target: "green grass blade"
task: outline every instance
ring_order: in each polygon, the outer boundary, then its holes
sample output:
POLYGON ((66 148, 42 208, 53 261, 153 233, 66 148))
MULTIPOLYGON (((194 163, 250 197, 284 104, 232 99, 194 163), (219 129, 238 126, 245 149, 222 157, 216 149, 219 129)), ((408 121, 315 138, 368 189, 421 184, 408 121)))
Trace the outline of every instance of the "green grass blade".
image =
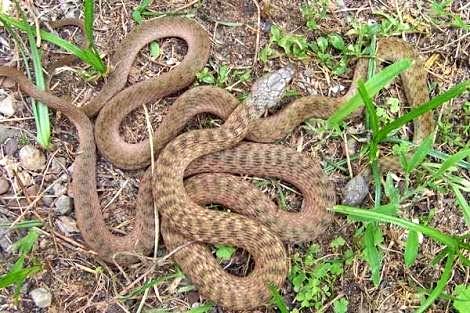
POLYGON ((432 110, 450 100, 454 98, 459 96, 470 89, 470 80, 467 80, 453 87, 447 91, 435 97, 426 103, 414 108, 409 112, 388 124, 383 127, 379 132, 377 138, 379 142, 386 138, 390 132, 399 128, 427 112, 432 110))
POLYGON ((464 218, 466 225, 470 227, 470 207, 467 201, 464 196, 459 189, 455 184, 451 184, 452 189, 455 195, 457 202, 461 208, 464 216, 464 218))
POLYGON ((205 305, 201 305, 195 308, 193 308, 187 311, 187 313, 206 313, 211 312, 214 307, 214 305, 212 304, 203 304, 205 305))
POLYGON ((431 134, 423 140, 423 142, 419 145, 417 149, 411 158, 406 164, 407 164, 405 170, 407 173, 411 173, 414 169, 422 163, 432 148, 433 142, 433 135, 431 134))
POLYGON ((41 266, 31 266, 33 267, 25 268, 15 269, 0 277, 0 289, 16 284, 22 284, 26 278, 27 278, 41 271, 42 270, 41 266))
POLYGON ((84 0, 84 31, 88 42, 89 42, 91 47, 94 47, 93 29, 94 13, 94 0, 84 0))
POLYGON ((456 165, 462 160, 466 158, 470 157, 470 148, 466 149, 464 149, 447 158, 441 165, 438 171, 437 171, 433 174, 432 178, 436 178, 439 177, 446 171, 452 167, 456 165))
POLYGON ((418 254, 419 249, 419 245, 418 234, 416 231, 409 231, 408 233, 408 237, 406 243, 404 257, 404 261, 406 266, 409 267, 414 263, 418 254))
MULTIPOLYGON (((32 104, 34 117, 36 123, 37 133, 37 139, 39 143, 44 149, 48 149, 50 144, 51 136, 51 129, 49 117, 49 111, 47 106, 40 102, 32 100, 32 104)), ((28 40, 30 45, 31 55, 33 63, 34 73, 36 85, 40 90, 45 90, 46 86, 42 68, 41 60, 41 56, 39 51, 36 45, 35 37, 32 33, 28 32, 28 40)))
MULTIPOLYGON (((90 49, 82 49, 68 41, 61 38, 51 33, 46 31, 40 30, 39 33, 41 38, 46 41, 50 42, 71 53, 86 63, 90 65, 96 70, 101 73, 106 73, 106 67, 100 57, 90 49)), ((36 35, 35 28, 31 26, 27 23, 12 18, 4 14, 0 14, 0 21, 5 24, 8 24, 28 33, 36 35)))
POLYGON ((288 308, 286 304, 284 299, 275 285, 271 283, 269 286, 269 288, 271 295, 271 303, 276 306, 280 313, 289 313, 288 308))
POLYGON ((422 313, 426 311, 428 307, 432 305, 437 298, 441 295, 445 288, 449 279, 450 279, 452 272, 453 265, 456 258, 455 256, 455 252, 451 251, 447 258, 443 273, 437 283, 435 288, 433 289, 431 293, 415 312, 418 313, 422 313))
POLYGON ((382 234, 379 227, 373 223, 369 223, 366 227, 366 231, 363 238, 364 253, 364 257, 368 264, 371 270, 372 275, 371 276, 373 284, 377 287, 380 283, 380 274, 381 272, 382 258, 377 246, 378 244, 377 239, 378 234, 382 234))
POLYGON ((386 223, 390 223, 404 228, 409 230, 413 230, 421 233, 432 238, 437 241, 442 243, 450 247, 451 249, 456 250, 459 245, 463 245, 458 240, 451 236, 441 232, 439 230, 426 226, 419 224, 414 223, 405 219, 380 213, 369 210, 360 209, 342 205, 335 205, 332 210, 333 212, 361 218, 367 218, 379 222, 386 223))
MULTIPOLYGON (((368 94, 373 97, 383 88, 388 84, 401 73, 407 69, 411 66, 411 60, 406 58, 398 61, 389 66, 388 66, 378 73, 371 79, 366 82, 365 85, 368 94)), ((354 111, 362 104, 362 100, 359 94, 352 97, 344 104, 329 118, 327 122, 330 127, 334 128, 345 118, 354 111)))
MULTIPOLYGON (((22 229, 34 227, 39 227, 43 225, 41 221, 39 220, 24 220, 15 224, 12 228, 13 229, 22 229)), ((0 223, 0 228, 7 228, 11 226, 11 223, 0 223)))

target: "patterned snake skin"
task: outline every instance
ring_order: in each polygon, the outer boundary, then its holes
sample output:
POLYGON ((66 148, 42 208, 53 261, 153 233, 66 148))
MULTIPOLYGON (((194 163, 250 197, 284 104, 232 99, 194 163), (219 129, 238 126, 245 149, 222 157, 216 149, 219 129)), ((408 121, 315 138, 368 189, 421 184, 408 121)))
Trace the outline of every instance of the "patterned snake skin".
MULTIPOLYGON (((268 144, 284 136, 306 119, 313 117, 327 118, 356 90, 352 87, 344 97, 334 98, 318 96, 301 97, 269 117, 259 118, 262 105, 255 97, 261 92, 262 98, 278 87, 278 73, 267 77, 252 97, 240 105, 237 99, 224 90, 214 87, 195 87, 179 97, 155 133, 154 150, 158 157, 154 175, 149 168, 142 179, 136 205, 136 213, 133 230, 125 236, 114 236, 106 226, 100 207, 95 181, 89 178, 96 176, 96 160, 95 141, 101 153, 120 168, 134 169, 147 166, 151 160, 148 140, 132 145, 119 136, 119 126, 127 114, 143 105, 187 87, 207 62, 210 46, 207 34, 196 22, 180 17, 166 17, 149 21, 138 27, 125 38, 111 60, 114 67, 101 92, 84 108, 79 109, 62 99, 37 89, 22 73, 14 69, 0 66, 0 75, 14 79, 25 93, 66 115, 77 128, 80 142, 74 163, 73 180, 75 215, 83 237, 87 244, 106 261, 124 264, 138 261, 138 255, 150 253, 154 243, 153 200, 162 216, 162 232, 167 248, 171 250, 191 241, 201 242, 187 245, 174 254, 174 258, 204 296, 230 309, 247 309, 266 304, 269 298, 267 282, 282 286, 288 270, 288 259, 281 240, 297 242, 312 240, 323 232, 331 217, 325 210, 335 204, 334 188, 323 175, 318 161, 283 146, 268 144), (165 37, 180 37, 189 45, 187 55, 178 66, 156 78, 140 82, 124 89, 131 66, 139 50, 150 42, 165 37), (304 199, 299 213, 280 211, 273 202, 250 184, 233 174, 280 178, 292 184, 302 192, 304 199), (254 268, 247 277, 232 276, 223 270, 204 243, 233 245, 246 249, 254 259, 254 268), (202 112, 212 113, 227 121, 219 129, 191 131, 178 136, 191 118, 202 112), (219 203, 242 215, 203 209, 202 204, 219 203), (88 116, 97 115, 95 131, 88 116), (239 144, 243 138, 253 142, 239 144)), ((420 58, 410 45, 398 39, 389 38, 378 41, 377 59, 392 61, 408 56, 414 60, 412 67, 401 76, 410 107, 429 100, 426 83, 426 72, 420 58)), ((432 113, 427 113, 415 122, 414 142, 418 142, 431 132, 433 126, 432 113)), ((353 81, 365 76, 368 61, 359 59, 353 81)))

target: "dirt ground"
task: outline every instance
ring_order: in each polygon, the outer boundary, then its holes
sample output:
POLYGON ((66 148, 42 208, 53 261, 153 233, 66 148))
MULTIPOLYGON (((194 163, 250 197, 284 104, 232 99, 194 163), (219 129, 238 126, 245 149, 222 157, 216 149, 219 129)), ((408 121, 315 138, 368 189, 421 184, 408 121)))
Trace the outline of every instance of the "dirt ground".
MULTIPOLYGON (((234 69, 251 69, 253 79, 290 61, 285 55, 270 60, 265 64, 253 58, 269 41, 270 26, 277 25, 287 32, 303 34, 310 40, 320 35, 335 32, 351 42, 354 36, 346 34, 351 28, 351 17, 363 22, 380 19, 376 12, 405 16, 406 22, 418 25, 419 31, 405 34, 403 38, 414 45, 429 62, 429 81, 435 84, 432 92, 434 96, 469 77, 469 33, 463 29, 434 25, 426 18, 431 1, 362 1, 348 0, 331 1, 327 16, 315 31, 308 30, 299 8, 303 2, 296 0, 259 1, 259 10, 254 0, 220 1, 216 0, 194 1, 154 1, 148 8, 156 12, 186 13, 200 23, 211 34, 212 46, 208 68, 225 64, 234 69)), ((27 260, 42 263, 43 271, 27 280, 22 289, 19 303, 13 302, 13 288, 0 290, 0 312, 161 312, 155 309, 163 309, 169 312, 183 312, 205 302, 187 279, 177 274, 176 265, 169 258, 156 268, 154 262, 144 261, 123 270, 104 263, 87 249, 79 233, 65 234, 56 226, 60 216, 51 209, 51 201, 40 201, 26 212, 27 200, 22 189, 0 196, 0 215, 11 222, 23 214, 25 218, 38 218, 43 221, 37 246, 27 260), (36 308, 28 292, 37 287, 48 287, 53 297, 52 305, 46 309, 36 308), (142 305, 142 293, 128 296, 130 292, 141 287, 151 278, 164 281, 149 290, 142 305)), ((326 234, 316 241, 322 248, 321 256, 333 254, 330 244, 335 237, 342 236, 357 255, 334 286, 330 300, 341 294, 349 300, 348 312, 411 312, 419 306, 418 290, 430 287, 438 278, 442 268, 428 265, 442 247, 425 237, 415 266, 408 268, 403 264, 404 232, 399 227, 384 226, 382 282, 378 288, 373 286, 367 264, 360 256, 359 243, 354 235, 357 226, 338 214, 326 234)), ((114 202, 104 210, 108 225, 120 234, 132 228, 132 212, 142 171, 122 171, 100 156, 97 169, 100 198, 104 206, 114 197, 114 202)), ((324 161, 321 165, 345 159, 345 139, 358 138, 357 146, 368 140, 362 119, 356 118, 349 122, 344 139, 303 125, 296 128, 282 143, 324 161)), ((136 0, 96 0, 95 38, 98 50, 108 56, 119 47, 119 40, 136 26, 130 14, 140 3, 136 0)), ((70 170, 78 144, 77 134, 71 130, 70 122, 60 114, 52 114, 54 149, 45 152, 48 163, 58 160, 64 164, 39 173, 30 173, 36 183, 42 183, 38 195, 58 179, 70 180, 70 170)), ((462 234, 468 231, 453 195, 449 192, 439 193, 430 190, 403 210, 402 215, 407 218, 434 213, 428 225, 451 234, 462 234)), ((302 61, 290 60, 296 67, 297 72, 291 87, 301 95, 317 94, 336 96, 338 87, 349 87, 355 62, 351 62, 345 75, 335 76, 315 58, 302 61)), ((459 98, 437 110, 434 115, 447 130, 438 133, 434 148, 452 155, 462 147, 454 143, 458 137, 468 142, 469 110, 463 111, 464 99, 459 98)), ((181 40, 162 40, 162 54, 156 61, 150 61, 147 48, 141 51, 129 78, 128 85, 171 69, 168 65, 182 59, 186 50, 181 40)), ((77 105, 86 103, 100 88, 104 81, 85 81, 78 70, 84 66, 79 64, 55 76, 51 84, 52 93, 70 98, 77 105)), ((0 120, 1 124, 16 129, 23 129, 11 157, 18 159, 18 149, 26 143, 34 143, 35 126, 28 100, 21 97, 25 104, 14 116, 0 120)), ((24 1, 25 7, 34 8, 31 13, 43 20, 63 18, 66 13, 80 7, 81 1, 41 1, 24 1)), ((144 109, 132 113, 121 128, 123 136, 130 142, 136 142, 147 136, 144 109)), ((153 127, 157 127, 177 94, 148 105, 153 127)), ((14 42, 1 28, 0 33, 11 49, 1 48, 0 62, 13 65, 18 55, 14 42)), ((451 293, 456 284, 468 284, 469 267, 455 266, 447 291, 451 293)), ((330 175, 341 200, 343 188, 350 178, 347 171, 333 171, 330 175)), ((238 250, 231 262, 231 272, 242 272, 249 266, 246 254, 238 250)), ((451 302, 441 297, 428 312, 453 312, 451 302)), ((1 252, 0 273, 5 272, 17 258, 16 254, 1 252)), ((468 24, 469 6, 464 0, 453 2, 452 10, 461 14, 468 24)), ((295 307, 293 286, 288 281, 281 291, 288 305, 295 307)), ((390 95, 405 100, 399 83, 394 83, 379 100, 390 95)), ((214 122, 214 117, 197 117, 190 127, 201 127, 214 122)), ((288 246, 289 254, 305 253, 308 244, 288 246)), ((231 90, 238 95, 249 90, 250 82, 239 84, 231 90)), ((287 202, 293 207, 301 202, 296 194, 287 192, 287 202)), ((43 44, 47 59, 51 60, 58 48, 43 44)), ((60 32, 65 38, 80 38, 71 27, 60 32)), ((26 233, 22 230, 14 230, 8 236, 13 242, 26 233)), ((265 190, 277 200, 275 181, 265 190)), ((365 164, 355 160, 351 166, 354 174, 365 164)), ((162 258, 167 252, 161 242, 157 255, 162 258)), ((232 312, 215 306, 210 312, 232 312)), ((371 194, 362 207, 369 207, 373 199, 371 194)), ((276 312, 271 308, 263 308, 254 312, 276 312)), ((54 199, 57 195, 47 191, 43 196, 54 199)), ((5 143, 1 148, 2 158, 7 156, 5 143)), ((310 121, 309 126, 322 126, 319 121, 310 121)), ((462 170, 461 175, 468 180, 469 173, 462 170)), ((383 153, 390 153, 390 147, 385 147, 383 153)), ((333 308, 326 306, 326 312, 333 312, 333 308)), ((312 308, 301 312, 315 312, 312 308)))

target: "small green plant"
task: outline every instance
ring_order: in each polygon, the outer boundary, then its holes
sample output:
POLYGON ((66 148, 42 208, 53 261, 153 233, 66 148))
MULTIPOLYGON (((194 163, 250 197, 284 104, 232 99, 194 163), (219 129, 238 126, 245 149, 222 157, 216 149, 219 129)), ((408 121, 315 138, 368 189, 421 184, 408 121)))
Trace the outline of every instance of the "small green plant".
POLYGON ((329 0, 322 0, 320 1, 307 1, 307 3, 302 4, 300 8, 301 13, 306 22, 306 26, 311 30, 316 30, 318 27, 318 22, 326 18, 327 14, 328 6, 330 2, 329 0))
POLYGON ((454 295, 453 303, 453 307, 460 313, 466 313, 470 312, 470 286, 461 284, 462 285, 457 285, 454 290, 453 297, 454 295))
MULTIPOLYGON (((85 48, 81 48, 70 42, 61 38, 54 34, 43 30, 36 31, 36 28, 30 25, 25 21, 15 19, 5 14, 0 13, 0 21, 2 23, 10 28, 16 28, 34 36, 35 39, 38 34, 41 39, 56 45, 61 48, 71 53, 84 62, 93 67, 98 73, 105 74, 107 70, 103 61, 93 47, 94 45, 91 43, 90 47, 85 48)), ((90 34, 88 34, 86 38, 91 38, 90 34)), ((88 12, 85 17, 90 15, 88 12)), ((84 25, 88 25, 86 21, 84 25)))
POLYGON ((460 28, 466 31, 470 30, 470 25, 467 21, 466 23, 461 16, 452 12, 451 7, 453 0, 444 0, 440 1, 434 0, 431 3, 430 15, 434 23, 438 25, 448 25, 456 28, 460 28))
POLYGON ((226 65, 221 65, 215 68, 215 73, 206 67, 197 74, 197 78, 198 82, 206 84, 213 85, 230 90, 234 88, 238 85, 246 82, 251 79, 251 70, 235 70, 226 65))
MULTIPOLYGON (((27 278, 31 277, 35 274, 42 271, 42 266, 35 261, 31 260, 32 265, 28 266, 24 266, 29 259, 29 255, 31 252, 38 239, 39 235, 36 229, 33 227, 28 230, 27 235, 17 241, 13 246, 15 251, 18 251, 19 256, 15 263, 11 267, 6 274, 0 276, 0 290, 11 286, 15 287, 14 295, 16 300, 18 300, 20 290, 27 278)), ((20 223, 22 225, 16 225, 16 228, 24 228, 29 227, 32 225, 38 225, 38 223, 34 223, 34 221, 20 223)))
MULTIPOLYGON (((354 256, 352 250, 348 249, 343 253, 343 257, 332 259, 317 258, 320 251, 320 247, 313 243, 308 249, 306 253, 303 257, 298 254, 294 254, 292 266, 288 279, 292 282, 294 290, 296 293, 295 301, 299 303, 299 308, 291 311, 292 313, 296 313, 305 308, 312 308, 317 311, 323 307, 334 295, 334 286, 337 280, 343 273, 345 265, 350 265, 354 256)), ((332 246, 338 251, 342 248, 345 242, 340 239, 336 239, 332 242, 332 246)), ((345 304, 344 300, 336 299, 338 310, 341 310, 341 306, 345 304)))
MULTIPOLYGON (((390 175, 385 182, 385 193, 389 200, 388 205, 380 205, 380 184, 377 162, 379 155, 379 144, 385 140, 402 126, 425 113, 462 94, 470 89, 470 81, 465 81, 457 85, 446 92, 411 110, 406 114, 380 127, 378 120, 377 110, 371 100, 370 91, 373 95, 381 88, 380 85, 407 68, 409 64, 409 60, 401 60, 392 65, 387 69, 376 75, 365 84, 361 82, 358 83, 359 98, 351 99, 330 118, 330 122, 337 125, 346 112, 352 112, 362 99, 367 111, 369 119, 369 126, 373 137, 368 147, 368 159, 375 167, 372 172, 376 183, 376 208, 369 210, 365 210, 343 206, 336 206, 333 211, 360 219, 364 225, 357 232, 362 238, 363 256, 369 265, 372 273, 372 280, 375 286, 379 285, 382 259, 382 255, 379 246, 383 241, 383 235, 377 223, 391 223, 406 228, 408 233, 404 257, 405 266, 412 266, 418 254, 420 234, 428 236, 446 245, 445 252, 442 257, 447 257, 443 272, 435 287, 416 312, 424 312, 442 293, 450 276, 452 268, 457 260, 464 257, 461 251, 470 248, 464 239, 444 234, 432 228, 397 217, 399 205, 406 199, 413 197, 418 191, 410 188, 410 174, 418 168, 432 149, 432 136, 425 138, 410 157, 408 149, 399 148, 400 161, 405 174, 405 187, 403 192, 399 192, 393 185, 390 175), (369 88, 373 85, 378 88, 369 88)), ((449 157, 441 166, 440 175, 433 175, 431 180, 427 179, 426 186, 433 187, 435 179, 441 179, 444 172, 466 156, 468 152, 460 152, 458 156, 449 157)), ((468 205, 459 190, 465 187, 465 182, 459 179, 460 185, 455 184, 455 196, 463 209, 464 215, 468 215, 468 205)))

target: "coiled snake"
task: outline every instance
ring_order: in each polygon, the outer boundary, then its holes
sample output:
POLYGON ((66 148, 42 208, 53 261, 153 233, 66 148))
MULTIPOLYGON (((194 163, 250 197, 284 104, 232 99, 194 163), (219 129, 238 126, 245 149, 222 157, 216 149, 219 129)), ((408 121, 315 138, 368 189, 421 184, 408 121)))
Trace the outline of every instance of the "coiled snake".
MULTIPOLYGON (((207 34, 196 22, 180 17, 166 17, 149 21, 139 26, 127 36, 113 56, 111 63, 114 67, 101 92, 85 108, 79 109, 62 99, 38 89, 19 71, 1 65, 0 75, 14 79, 25 93, 66 115, 77 129, 80 142, 75 159, 72 184, 74 192, 75 215, 85 242, 106 261, 124 264, 138 261, 135 255, 150 253, 154 242, 153 200, 162 216, 162 232, 167 248, 171 250, 191 240, 197 241, 176 252, 174 258, 204 296, 228 308, 237 309, 253 308, 267 303, 270 295, 266 285, 271 282, 278 286, 282 286, 288 270, 288 260, 281 239, 295 242, 312 240, 324 231, 331 217, 325 209, 335 204, 334 188, 323 175, 318 161, 283 146, 268 144, 284 136, 309 117, 326 118, 354 93, 354 87, 343 97, 335 98, 316 96, 301 97, 270 117, 253 120, 259 116, 256 101, 251 100, 241 104, 226 91, 213 87, 195 87, 179 97, 155 133, 154 150, 159 155, 154 175, 148 169, 141 181, 133 230, 126 236, 115 236, 106 227, 100 207, 95 181, 89 178, 96 176, 96 160, 95 141, 101 153, 119 167, 130 169, 140 168, 150 164, 150 150, 148 140, 133 145, 126 142, 119 136, 119 126, 126 115, 138 107, 187 87, 207 62, 210 47, 207 34), (150 42, 165 37, 180 37, 189 45, 187 55, 178 66, 156 78, 140 82, 124 89, 131 66, 139 50, 150 42), (279 210, 274 203, 254 187, 230 174, 240 174, 278 177, 296 186, 305 197, 299 214, 279 210), (255 260, 254 269, 247 277, 238 277, 225 273, 204 243, 224 243, 246 248, 255 260), (202 112, 213 113, 227 121, 219 129, 191 131, 177 137, 189 119, 202 112), (200 206, 209 203, 219 203, 243 215, 207 210, 200 206), (98 114, 94 131, 89 117, 98 114), (244 137, 252 142, 238 144, 244 137)), ((415 61, 410 69, 401 75, 409 105, 416 105, 427 101, 426 72, 422 62, 413 48, 401 40, 390 38, 378 41, 378 59, 393 61, 406 56, 415 61)), ((416 121, 414 141, 418 141, 431 132, 432 114, 427 114, 416 121)), ((364 76, 367 62, 359 59, 353 80, 364 76)))

